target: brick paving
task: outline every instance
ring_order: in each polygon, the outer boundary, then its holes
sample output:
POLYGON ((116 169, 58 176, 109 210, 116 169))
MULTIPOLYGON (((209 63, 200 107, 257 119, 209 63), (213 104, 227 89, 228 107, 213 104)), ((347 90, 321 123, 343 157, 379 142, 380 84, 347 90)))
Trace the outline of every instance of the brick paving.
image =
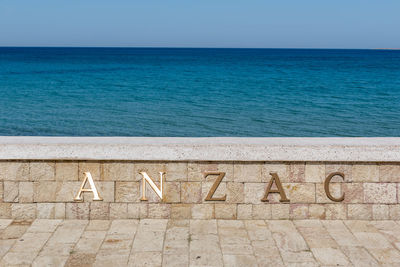
POLYGON ((32 222, 0 219, 0 266, 213 266, 392 266, 400 266, 400 225, 399 221, 305 220, 181 220, 153 219, 131 220, 58 220, 37 219, 32 222))

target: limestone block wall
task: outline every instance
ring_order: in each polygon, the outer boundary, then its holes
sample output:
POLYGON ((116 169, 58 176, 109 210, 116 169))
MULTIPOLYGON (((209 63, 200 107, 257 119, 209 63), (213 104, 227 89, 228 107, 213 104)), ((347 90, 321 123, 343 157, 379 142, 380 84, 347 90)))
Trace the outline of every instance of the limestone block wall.
MULTIPOLYGON (((396 162, 396 155, 389 161, 379 161, 380 156, 376 155, 376 161, 364 161, 352 151, 348 151, 350 159, 335 161, 325 155, 314 156, 322 161, 310 160, 306 157, 298 161, 272 160, 200 160, 136 160, 119 159, 115 160, 72 159, 75 154, 64 155, 50 159, 34 159, 23 156, 23 150, 17 155, 20 159, 3 156, 12 153, 9 146, 3 145, 0 163, 0 218, 28 219, 41 218, 93 219, 150 218, 236 219, 371 219, 382 220, 389 219, 400 220, 399 192, 400 172, 400 159, 396 162), (146 190, 147 201, 141 201, 142 192, 142 176, 139 172, 146 172, 159 187, 159 172, 165 172, 164 195, 161 200, 147 183, 146 190), (84 172, 90 172, 102 201, 93 201, 93 193, 83 192, 83 202, 73 201, 84 179, 84 172), (290 202, 280 202, 280 193, 269 193, 269 202, 261 202, 271 177, 270 172, 277 172, 285 193, 290 202), (205 172, 223 172, 225 175, 213 196, 218 197, 226 196, 225 201, 207 201, 206 197, 219 175, 204 176, 205 172), (343 172, 344 178, 335 175, 328 186, 332 196, 339 198, 344 192, 344 201, 334 202, 328 198, 324 187, 325 177, 334 172, 343 172)), ((38 145, 36 158, 44 158, 38 145)), ((378 146, 379 151, 387 149, 378 146)), ((264 158, 272 158, 269 154, 264 158)))

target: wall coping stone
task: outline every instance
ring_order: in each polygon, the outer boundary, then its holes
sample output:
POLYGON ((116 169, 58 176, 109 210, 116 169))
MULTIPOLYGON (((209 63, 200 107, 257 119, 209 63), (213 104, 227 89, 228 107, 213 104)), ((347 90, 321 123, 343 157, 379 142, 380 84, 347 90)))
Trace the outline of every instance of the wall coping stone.
POLYGON ((393 137, 381 138, 269 138, 223 137, 200 138, 162 137, 40 137, 4 136, 0 139, 0 160, 124 160, 147 161, 324 161, 347 162, 400 162, 400 138, 393 137))

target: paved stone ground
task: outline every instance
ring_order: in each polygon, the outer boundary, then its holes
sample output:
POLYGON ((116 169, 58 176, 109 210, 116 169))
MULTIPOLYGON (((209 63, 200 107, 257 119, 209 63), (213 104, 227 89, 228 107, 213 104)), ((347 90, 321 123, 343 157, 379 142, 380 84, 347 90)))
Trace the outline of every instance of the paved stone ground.
POLYGON ((296 221, 282 220, 168 220, 158 219, 101 221, 103 220, 36 220, 32 222, 11 221, 2 219, 0 223, 0 266, 154 266, 328 266, 400 266, 400 223, 396 221, 335 221, 301 220, 296 221))

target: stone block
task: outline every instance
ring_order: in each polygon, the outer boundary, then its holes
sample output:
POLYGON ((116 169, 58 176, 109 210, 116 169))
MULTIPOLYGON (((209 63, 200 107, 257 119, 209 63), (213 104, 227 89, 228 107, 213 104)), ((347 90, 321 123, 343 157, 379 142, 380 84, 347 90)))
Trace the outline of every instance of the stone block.
MULTIPOLYGON (((20 255, 24 255, 23 253, 30 253, 35 254, 37 255, 48 239, 50 237, 51 233, 36 232, 37 233, 27 232, 22 237, 22 238, 17 241, 11 249, 10 251, 18 253, 22 253, 20 255)), ((29 260, 32 262, 34 257, 29 260)))
POLYGON ((165 182, 165 185, 164 190, 165 188, 164 196, 165 200, 163 200, 167 203, 178 203, 180 202, 181 194, 181 184, 178 182, 165 182))
POLYGON ((0 218, 3 219, 7 219, 12 218, 11 215, 11 203, 0 203, 0 218))
MULTIPOLYGON (((140 173, 141 172, 146 172, 153 181, 159 181, 160 179, 160 172, 166 173, 166 164, 160 163, 136 163, 135 166, 135 180, 137 181, 141 181, 143 177, 140 173)), ((166 174, 164 174, 165 180, 166 178, 166 174)))
POLYGON ((30 162, 29 167, 30 168, 29 172, 30 180, 33 181, 54 181, 55 179, 55 162, 49 161, 41 161, 39 162, 30 162))
MULTIPOLYGON (((315 203, 316 200, 315 195, 315 184, 311 183, 289 183, 287 184, 283 184, 283 188, 285 191, 287 197, 290 201, 292 203, 297 203, 295 204, 304 203, 315 203)), ((278 196, 280 195, 278 194, 274 194, 278 196)))
POLYGON ((225 174, 223 181, 225 182, 229 181, 233 181, 233 163, 223 163, 203 162, 189 162, 188 165, 188 181, 204 181, 204 173, 207 172, 224 172, 225 174))
POLYGON ((395 183, 363 183, 364 191, 364 203, 385 204, 390 204, 397 203, 397 187, 395 183))
POLYGON ((109 215, 111 220, 120 219, 127 219, 128 217, 128 204, 126 203, 110 203, 109 210, 109 215))
POLYGON ((309 219, 324 219, 326 218, 325 209, 325 205, 321 204, 310 204, 309 207, 309 219))
POLYGON ((347 217, 346 209, 346 205, 344 204, 336 203, 338 204, 325 204, 325 218, 329 220, 345 220, 347 217))
POLYGON ((189 259, 187 255, 185 254, 164 254, 162 259, 164 267, 165 266, 189 266, 189 259))
POLYGON ((321 264, 321 266, 326 266, 330 265, 337 266, 351 266, 350 262, 348 261, 346 257, 343 253, 339 248, 325 247, 320 247, 316 248, 311 248, 311 250, 314 256, 321 264))
POLYGON ((263 203, 262 204, 254 205, 252 205, 252 219, 263 220, 267 219, 271 219, 272 217, 271 204, 267 204, 263 203))
POLYGON ((70 161, 57 161, 55 164, 55 177, 56 181, 77 181, 78 179, 78 173, 79 169, 78 166, 78 162, 70 161))
POLYGON ((345 193, 345 197, 343 202, 348 203, 363 203, 364 199, 364 190, 363 183, 342 183, 343 191, 345 193))
POLYGON ((314 183, 322 183, 324 182, 326 177, 325 174, 325 164, 323 163, 315 162, 317 163, 311 162, 307 162, 305 166, 305 182, 314 183))
MULTIPOLYGON (((33 185, 33 201, 36 202, 53 202, 56 200, 56 196, 58 188, 61 186, 61 183, 56 182, 52 181, 40 181, 38 182, 34 182, 33 185)), ((73 195, 71 199, 70 197, 68 201, 73 201, 73 195)))
POLYGON ((290 205, 288 204, 271 204, 271 209, 272 219, 274 220, 278 219, 279 220, 285 219, 289 219, 290 207, 290 205))
POLYGON ((20 161, 16 162, 10 161, 2 161, 4 162, 0 162, 0 180, 9 181, 29 181, 29 162, 20 161))
POLYGON ((55 217, 55 203, 37 203, 37 216, 35 216, 39 219, 54 219, 55 217))
POLYGON ((380 182, 400 182, 400 164, 396 163, 397 164, 389 164, 383 163, 379 165, 379 174, 380 182))
MULTIPOLYGON (((244 220, 248 220, 253 218, 253 205, 251 204, 238 204, 237 209, 237 219, 244 220)), ((262 205, 264 204, 259 204, 262 205)))
POLYGON ((258 266, 255 256, 251 255, 243 255, 229 254, 225 254, 224 252, 223 257, 224 266, 258 266))
POLYGON ((400 205, 388 205, 389 207, 389 216, 390 220, 400 220, 400 205))
MULTIPOLYGON (((377 164, 370 163, 358 164, 360 163, 353 165, 352 170, 352 181, 355 182, 364 182, 362 183, 369 182, 379 182, 379 168, 377 164)), ((348 181, 350 180, 345 179, 348 181)))
POLYGON ((93 180, 97 181, 101 180, 101 172, 100 163, 96 162, 88 161, 82 161, 78 163, 78 179, 79 181, 83 181, 85 177, 84 173, 86 172, 90 172, 91 176, 92 176, 93 180))
POLYGON ((181 202, 184 203, 201 203, 202 201, 202 197, 201 193, 202 191, 202 187, 201 182, 182 182, 181 185, 181 202))
POLYGON ((35 267, 44 266, 66 266, 65 263, 67 262, 68 258, 68 256, 66 255, 45 255, 39 254, 34 260, 31 266, 35 267))
POLYGON ((7 226, 6 229, 2 230, 2 232, 0 235, 2 240, 7 240, 13 239, 14 242, 19 238, 27 231, 30 226, 32 221, 30 220, 14 220, 14 222, 7 226))
MULTIPOLYGON (((49 183, 49 185, 42 183, 34 184, 34 199, 37 198, 36 202, 43 202, 38 200, 45 196, 47 190, 48 198, 52 201, 61 202, 73 202, 75 197, 79 191, 82 181, 68 181, 63 183, 58 182, 54 184, 49 183), (36 186, 41 187, 41 191, 37 192, 36 186), (55 197, 52 195, 55 194, 55 197), (53 193, 54 191, 55 189, 55 193, 53 193)), ((82 197, 84 200, 87 194, 93 196, 92 192, 83 192, 82 197)))
POLYGON ((191 215, 192 219, 213 219, 214 217, 214 204, 196 204, 192 206, 192 211, 191 209, 192 214, 191 215))
POLYGON ((218 238, 219 240, 218 233, 217 220, 191 220, 189 229, 192 240, 190 246, 190 250, 194 252, 200 252, 201 250, 206 251, 210 251, 201 249, 203 248, 210 248, 207 246, 203 246, 208 242, 212 247, 212 249, 218 249, 219 245, 218 238), (204 239, 202 243, 200 239, 203 235, 204 239), (194 242, 198 240, 200 242, 194 242))
POLYGON ((215 218, 218 219, 236 219, 237 215, 237 205, 235 204, 215 204, 215 218))
POLYGON ((19 192, 18 201, 21 203, 32 203, 33 201, 33 182, 20 182, 19 185, 19 192))
POLYGON ((115 183, 115 202, 140 202, 141 195, 140 194, 140 190, 139 185, 140 187, 140 182, 126 182, 118 181, 116 182, 115 183))
MULTIPOLYGON (((62 223, 62 220, 46 219, 39 219, 38 217, 38 219, 31 223, 30 227, 27 229, 26 233, 54 233, 59 225, 62 223)), ((42 247, 38 247, 39 251, 41 248, 42 247)), ((52 204, 50 203, 43 203, 46 204, 52 204)))
POLYGON ((102 178, 102 180, 107 181, 128 181, 130 182, 135 181, 136 176, 134 163, 128 162, 106 162, 101 164, 102 178))
MULTIPOLYGON (((96 258, 96 254, 94 253, 86 253, 78 252, 76 253, 74 249, 74 251, 75 253, 71 254, 68 258, 64 266, 68 267, 79 266, 90 266, 94 265, 96 258)), ((79 251, 79 246, 75 247, 76 251, 79 251)))
POLYGON ((180 162, 178 163, 167 163, 166 166, 166 175, 165 173, 166 181, 172 182, 175 181, 187 181, 188 173, 188 163, 186 162, 180 162))
POLYGON ((290 206, 289 215, 290 219, 308 219, 309 217, 309 209, 308 204, 290 204, 290 206))
POLYGON ((92 220, 108 220, 109 218, 110 213, 109 206, 110 204, 106 202, 101 202, 98 201, 90 203, 90 217, 88 217, 92 220))
POLYGON ((66 203, 66 219, 81 219, 88 220, 89 218, 90 209, 89 208, 89 203, 66 203))
POLYGON ((244 183, 229 182, 228 181, 226 185, 227 187, 227 195, 226 202, 229 203, 243 203, 244 201, 244 183))
MULTIPOLYGON (((244 203, 249 204, 258 204, 262 203, 261 200, 264 196, 267 185, 266 183, 244 183, 244 203)), ((272 202, 279 201, 279 197, 277 197, 273 196, 276 195, 280 195, 275 193, 270 193, 269 197, 269 201, 272 202)))
POLYGON ((128 219, 138 219, 147 218, 148 216, 148 204, 146 203, 132 203, 134 204, 129 203, 128 206, 128 219))
POLYGON ((347 209, 348 215, 348 219, 353 220, 371 220, 372 218, 372 205, 366 204, 348 204, 347 209))
POLYGON ((11 206, 11 215, 13 219, 20 220, 34 220, 36 217, 36 204, 32 204, 24 203, 23 204, 19 203, 13 203, 11 206))
POLYGON ((6 202, 18 202, 19 188, 19 184, 18 182, 8 181, 4 181, 3 184, 4 191, 3 194, 3 201, 6 202))
POLYGON ((254 182, 261 182, 262 180, 261 175, 261 171, 263 164, 257 163, 252 163, 248 162, 250 163, 235 163, 234 166, 234 181, 237 182, 247 182, 245 183, 254 182))
POLYGON ((305 182, 305 163, 290 163, 289 167, 288 176, 288 180, 293 183, 300 183, 305 182))
POLYGON ((387 220, 390 218, 389 213, 389 205, 375 204, 377 205, 372 205, 372 216, 373 220, 387 220))
POLYGON ((157 203, 153 204, 148 204, 148 216, 149 218, 162 219, 168 219, 170 215, 170 205, 166 204, 160 204, 157 203))
POLYGON ((172 204, 171 207, 171 213, 170 218, 173 219, 190 219, 191 217, 191 209, 192 205, 190 204, 172 204))
POLYGON ((3 195, 4 192, 3 181, 0 181, 0 203, 5 201, 3 199, 4 193, 3 195))
POLYGON ((340 172, 344 174, 345 180, 345 181, 350 182, 352 181, 352 164, 348 163, 326 163, 325 166, 325 177, 326 177, 330 174, 336 172, 340 172))
POLYGON ((289 164, 285 163, 273 163, 267 162, 262 165, 261 174, 261 182, 266 182, 268 183, 270 181, 271 177, 270 173, 272 172, 276 172, 277 173, 279 177, 281 182, 289 182, 288 176, 289 170, 289 164))
POLYGON ((57 219, 65 219, 66 215, 66 204, 64 203, 55 203, 55 213, 54 218, 57 219))

